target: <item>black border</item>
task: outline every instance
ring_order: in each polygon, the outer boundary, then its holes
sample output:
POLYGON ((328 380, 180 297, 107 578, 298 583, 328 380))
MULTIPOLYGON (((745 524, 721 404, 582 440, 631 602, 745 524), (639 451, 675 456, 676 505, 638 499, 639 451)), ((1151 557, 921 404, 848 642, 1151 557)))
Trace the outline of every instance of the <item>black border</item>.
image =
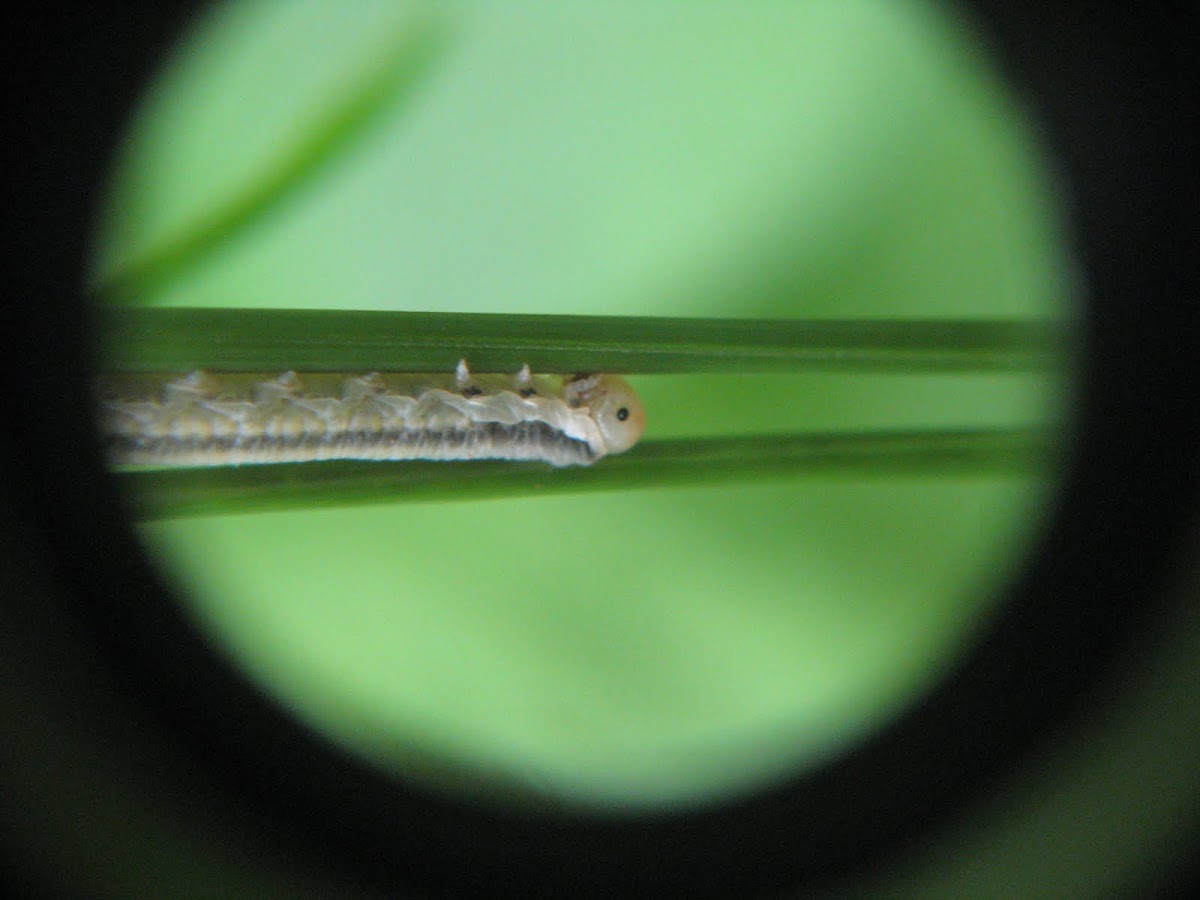
POLYGON ((126 677, 125 683, 219 780, 238 786, 249 806, 311 838, 311 853, 385 885, 492 895, 503 887, 531 896, 748 896, 812 879, 860 871, 917 839, 1056 730, 1068 726, 1090 689, 1157 609, 1157 596, 1177 564, 1185 526, 1197 507, 1197 382, 1193 371, 1198 321, 1195 281, 1185 281, 1187 201, 1195 198, 1194 162, 1177 133, 1182 97, 1183 21, 1147 12, 1116 14, 1100 3, 1005 4, 973 3, 969 12, 1038 119, 1063 173, 1089 296, 1077 430, 1068 452, 1069 470, 1044 540, 1022 575, 1009 586, 999 620, 959 670, 903 720, 814 775, 738 803, 674 816, 636 818, 499 811, 402 785, 358 764, 284 714, 204 645, 139 550, 94 437, 63 410, 88 402, 87 311, 79 295, 88 230, 100 202, 97 192, 128 109, 187 18, 188 5, 136 4, 124 11, 71 8, 11 37, 14 45, 47 49, 30 68, 35 106, 27 118, 35 143, 30 177, 19 179, 17 205, 24 227, 20 275, 31 276, 5 314, 10 382, 26 386, 4 400, 30 550, 49 560, 126 677))

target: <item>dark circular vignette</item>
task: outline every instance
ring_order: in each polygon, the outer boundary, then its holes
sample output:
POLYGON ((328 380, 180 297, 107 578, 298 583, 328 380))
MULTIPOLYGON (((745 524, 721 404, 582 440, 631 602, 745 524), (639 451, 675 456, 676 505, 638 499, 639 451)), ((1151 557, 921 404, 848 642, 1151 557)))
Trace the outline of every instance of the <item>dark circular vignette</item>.
POLYGON ((302 852, 365 885, 412 886, 437 893, 514 891, 529 896, 751 896, 813 878, 864 871, 970 800, 988 780, 1015 767, 1040 738, 1069 725, 1092 685, 1153 615, 1197 508, 1197 384, 1192 368, 1198 321, 1194 282, 1183 282, 1185 201, 1196 184, 1176 135, 1183 27, 1168 16, 1118 16, 1101 3, 1013 4, 987 0, 966 6, 967 15, 1041 128, 1063 178, 1069 224, 1086 273, 1085 347, 1076 427, 1066 476, 1042 544, 1013 583, 994 627, 958 671, 904 719, 820 772, 742 801, 695 812, 624 819, 550 808, 540 815, 477 806, 399 783, 355 762, 286 715, 204 643, 141 551, 103 464, 98 442, 77 413, 88 406, 92 357, 84 285, 89 236, 114 148, 138 97, 197 4, 136 4, 124 11, 73 8, 14 37, 14 45, 49 49, 28 76, 36 82, 29 119, 35 172, 17 185, 26 227, 19 275, 33 276, 8 306, 24 306, 25 320, 6 327, 10 383, 23 386, 5 400, 7 448, 23 538, 76 603, 60 612, 84 620, 129 692, 192 755, 211 783, 233 787, 246 805, 293 837, 302 852))

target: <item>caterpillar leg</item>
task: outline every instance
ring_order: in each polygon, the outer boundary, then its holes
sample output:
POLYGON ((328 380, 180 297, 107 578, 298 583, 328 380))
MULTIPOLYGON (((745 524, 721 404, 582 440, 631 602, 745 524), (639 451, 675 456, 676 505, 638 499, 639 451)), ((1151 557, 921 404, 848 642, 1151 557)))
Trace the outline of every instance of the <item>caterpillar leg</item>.
POLYGON ((167 382, 163 387, 162 394, 164 401, 183 401, 195 399, 208 399, 215 396, 219 386, 217 380, 202 370, 194 370, 182 378, 167 382))
POLYGON ((455 378, 456 386, 461 389, 469 384, 470 378, 470 373, 466 359, 462 358, 458 362, 455 372, 455 378))
POLYGON ((253 388, 253 395, 256 402, 278 399, 289 399, 297 394, 301 388, 301 381, 295 371, 285 371, 273 380, 259 383, 253 388))

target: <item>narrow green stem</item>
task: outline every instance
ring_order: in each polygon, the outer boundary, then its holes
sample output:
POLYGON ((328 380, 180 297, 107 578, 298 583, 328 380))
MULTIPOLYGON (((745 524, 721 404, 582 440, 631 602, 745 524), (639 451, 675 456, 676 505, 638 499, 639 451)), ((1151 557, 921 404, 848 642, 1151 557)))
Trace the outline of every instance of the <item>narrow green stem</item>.
POLYGON ((123 300, 153 291, 280 207, 292 193, 319 175, 325 167, 335 161, 378 116, 418 86, 443 47, 447 36, 441 20, 431 15, 407 22, 385 44, 385 51, 377 60, 367 60, 360 79, 336 99, 336 104, 316 116, 308 129, 295 137, 243 192, 233 195, 176 234, 172 232, 137 256, 125 260, 109 271, 101 273, 94 290, 108 300, 123 300))
POLYGON ((536 371, 552 373, 595 371, 638 373, 762 372, 812 370, 923 372, 982 372, 1036 370, 1054 365, 1063 329, 1048 322, 993 320, 830 321, 823 320, 717 319, 315 310, 105 307, 98 317, 106 370, 114 372, 256 371, 449 372, 463 356, 477 372, 507 372, 528 364, 536 371))
POLYGON ((276 465, 130 471, 116 473, 139 518, 149 520, 175 517, 256 512, 380 503, 446 501, 628 489, 798 478, 992 477, 1011 477, 1036 472, 1049 447, 1049 434, 1036 428, 987 430, 769 435, 728 438, 647 441, 625 455, 607 458, 593 466, 555 470, 541 463, 480 462, 328 462, 276 465))

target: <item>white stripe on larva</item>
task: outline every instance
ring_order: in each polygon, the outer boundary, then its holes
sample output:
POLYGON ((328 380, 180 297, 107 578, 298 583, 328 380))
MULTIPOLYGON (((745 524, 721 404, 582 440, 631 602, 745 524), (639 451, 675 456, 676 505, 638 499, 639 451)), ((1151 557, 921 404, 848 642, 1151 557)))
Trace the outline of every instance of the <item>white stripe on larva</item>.
POLYGON ((461 460, 480 459, 541 460, 556 466, 587 465, 610 453, 624 452, 638 440, 644 427, 644 413, 637 396, 624 380, 612 375, 534 376, 526 365, 516 375, 473 375, 463 359, 452 376, 371 373, 362 375, 286 372, 273 378, 260 373, 210 375, 199 370, 177 379, 156 375, 111 377, 102 384, 101 425, 114 464, 208 466, 346 459, 385 460, 461 460))

